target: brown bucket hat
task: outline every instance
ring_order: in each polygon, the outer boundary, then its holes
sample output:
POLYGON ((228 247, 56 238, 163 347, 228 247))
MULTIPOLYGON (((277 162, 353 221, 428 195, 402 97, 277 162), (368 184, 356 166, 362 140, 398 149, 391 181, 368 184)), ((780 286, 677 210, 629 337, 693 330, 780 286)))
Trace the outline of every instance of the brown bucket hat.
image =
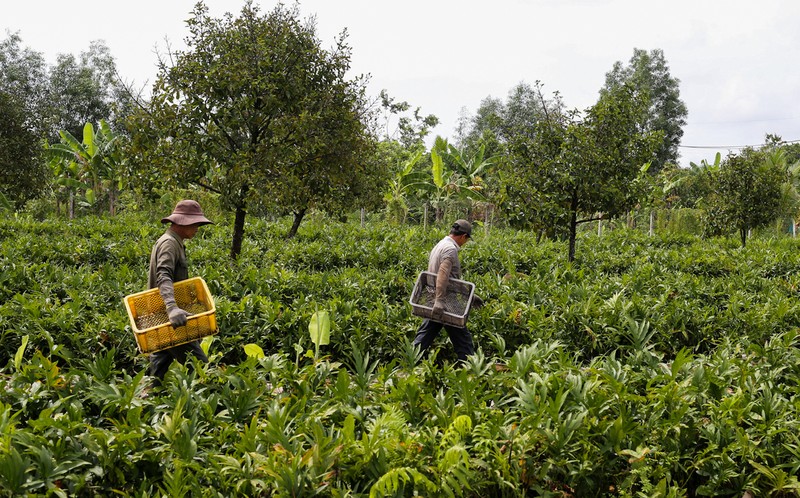
POLYGON ((181 200, 176 205, 171 215, 161 219, 162 223, 170 222, 177 225, 182 225, 186 226, 195 224, 204 225, 213 223, 205 217, 198 202, 193 200, 181 200))

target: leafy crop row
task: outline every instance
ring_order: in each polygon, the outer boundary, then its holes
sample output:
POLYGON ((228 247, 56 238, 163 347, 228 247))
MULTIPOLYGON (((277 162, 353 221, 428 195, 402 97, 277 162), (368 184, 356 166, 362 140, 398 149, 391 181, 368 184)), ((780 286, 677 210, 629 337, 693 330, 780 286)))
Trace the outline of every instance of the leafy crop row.
POLYGON ((469 316, 479 351, 463 368, 455 368, 444 335, 435 356, 421 361, 409 343, 418 322, 406 300, 429 249, 443 233, 376 224, 365 227, 312 220, 293 240, 282 240, 283 223, 253 222, 247 229, 253 234, 236 263, 227 259, 227 223, 206 228, 188 244, 190 267, 207 281, 215 298, 221 333, 212 341, 209 364, 172 368, 162 391, 144 399, 146 359, 137 356, 121 298, 144 288, 149 249, 163 227, 128 213, 113 220, 87 218, 69 222, 0 221, 0 427, 0 486, 6 494, 65 495, 342 496, 515 496, 743 496, 797 496, 800 465, 797 402, 800 379, 797 290, 798 243, 792 239, 754 240, 745 249, 723 240, 706 241, 690 237, 650 238, 623 230, 585 237, 575 263, 567 263, 558 242, 537 242, 532 234, 502 230, 477 234, 461 253, 466 278, 476 283, 487 304, 469 316), (333 333, 321 361, 308 357, 308 318, 319 308, 330 312, 333 333), (248 358, 242 346, 255 343, 268 353, 263 359, 248 358))

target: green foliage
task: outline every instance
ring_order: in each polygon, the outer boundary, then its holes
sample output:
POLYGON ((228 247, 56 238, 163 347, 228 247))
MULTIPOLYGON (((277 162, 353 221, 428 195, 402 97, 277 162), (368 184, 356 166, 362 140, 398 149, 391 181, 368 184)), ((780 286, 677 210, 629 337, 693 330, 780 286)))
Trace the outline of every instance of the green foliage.
POLYGON ((56 194, 67 195, 70 200, 78 193, 82 194, 88 204, 93 205, 97 203, 101 195, 107 197, 108 211, 112 216, 116 214, 118 196, 123 184, 123 161, 118 141, 120 136, 102 119, 96 131, 92 124, 88 122, 83 126, 83 138, 80 142, 67 130, 60 130, 61 143, 55 144, 47 148, 47 152, 51 159, 50 164, 55 176, 55 183, 62 190, 56 194))
POLYGON ((785 166, 768 161, 764 151, 745 149, 738 155, 729 155, 720 167, 716 199, 709 213, 709 217, 715 221, 713 227, 717 233, 724 233, 732 228, 738 230, 742 246, 745 245, 748 233, 752 229, 772 223, 780 212, 782 195, 782 186, 788 181, 785 166))
POLYGON ((421 108, 417 107, 408 115, 412 105, 405 101, 395 101, 384 88, 380 93, 379 97, 384 114, 383 132, 377 132, 387 141, 399 143, 406 149, 415 149, 423 146, 423 140, 440 121, 436 116, 431 114, 426 116, 421 113, 421 108), (395 115, 399 116, 395 131, 391 129, 391 118, 395 115))
POLYGON ((37 139, 57 140, 59 130, 66 130, 77 136, 86 122, 96 122, 103 119, 115 124, 118 118, 126 114, 130 105, 130 98, 117 78, 115 61, 108 48, 102 41, 92 41, 88 49, 77 57, 71 54, 59 53, 55 65, 47 66, 43 54, 22 45, 22 39, 18 33, 12 33, 4 40, 0 41, 0 93, 8 94, 20 102, 24 110, 26 129, 31 131, 37 139))
POLYGON ((466 204, 465 212, 470 212, 475 202, 484 199, 482 192, 484 186, 481 175, 484 170, 490 167, 492 163, 490 159, 484 159, 484 150, 482 146, 473 157, 464 157, 459 150, 438 136, 430 152, 431 164, 431 172, 427 181, 418 185, 426 192, 427 199, 435 209, 437 223, 446 218, 447 209, 459 211, 459 202, 466 204))
POLYGON ((256 344, 248 343, 244 347, 245 354, 249 357, 255 358, 257 359, 264 358, 265 354, 262 348, 256 344))
POLYGON ((414 468, 404 467, 394 468, 379 478, 370 490, 369 497, 374 498, 393 496, 399 496, 405 488, 406 483, 413 483, 426 490, 431 493, 435 493, 438 489, 435 484, 425 477, 426 476, 414 468))
POLYGON ((4 493, 60 496, 189 495, 201 488, 223 495, 440 496, 587 496, 796 495, 800 456, 796 400, 800 384, 797 288, 800 253, 797 240, 756 237, 743 249, 735 241, 685 236, 650 237, 619 229, 599 237, 581 234, 582 250, 570 264, 559 242, 536 243, 534 233, 495 229, 464 248, 464 277, 476 283, 487 304, 470 312, 469 324, 479 350, 462 366, 453 366, 445 346, 436 358, 422 359, 410 342, 419 321, 410 314, 407 297, 428 250, 441 233, 379 223, 363 227, 315 217, 289 242, 282 238, 289 220, 253 220, 255 238, 235 263, 225 256, 227 221, 209 227, 192 242, 192 267, 205 278, 215 298, 220 329, 208 363, 174 364, 160 389, 141 396, 148 383, 145 358, 138 355, 120 300, 144 287, 150 244, 161 233, 157 219, 125 212, 112 220, 86 217, 67 223, 37 222, 21 216, 0 221, 0 484, 4 493), (309 317, 320 308, 329 311, 331 340, 324 357, 309 358, 309 317))
POLYGON ((382 165, 372 163, 371 115, 366 102, 364 78, 345 79, 350 63, 350 50, 342 33, 331 50, 322 49, 313 19, 303 23, 296 8, 279 5, 265 15, 251 1, 246 3, 237 19, 229 15, 221 19, 210 18, 207 7, 199 2, 188 22, 187 50, 172 54, 171 63, 162 62, 149 110, 132 126, 140 136, 134 139, 145 159, 158 165, 178 185, 192 184, 219 193, 222 205, 236 212, 230 255, 236 259, 240 252, 247 212, 295 214, 292 236, 307 210, 314 208, 339 214, 381 195, 373 188, 387 179, 382 165))
POLYGON ((53 132, 66 131, 74 136, 78 136, 84 128, 85 123, 94 123, 104 120, 115 123, 120 112, 125 112, 118 104, 121 86, 118 81, 116 65, 108 47, 101 41, 92 41, 88 50, 76 57, 72 54, 59 54, 55 65, 50 68, 48 75, 51 99, 49 104, 54 111, 52 122, 53 132))
POLYGON ((604 218, 612 218, 628 211, 644 194, 644 183, 636 179, 647 173, 642 169, 652 158, 659 136, 658 132, 642 132, 639 125, 642 116, 647 110, 648 94, 639 92, 632 85, 625 85, 603 94, 597 103, 586 111, 586 117, 580 120, 576 114, 553 114, 545 121, 539 121, 535 136, 516 135, 509 148, 511 157, 505 168, 502 180, 505 189, 501 205, 515 225, 543 230, 559 230, 553 235, 566 233, 570 240, 568 255, 570 261, 574 259, 577 224, 595 220, 598 213, 604 218))
POLYGON ((0 94, 15 101, 22 109, 21 113, 24 118, 25 129, 30 130, 37 140, 46 137, 50 130, 51 117, 52 111, 49 100, 49 88, 47 74, 47 67, 42 53, 22 46, 22 40, 19 33, 8 33, 8 37, 0 42, 0 94))
POLYGON ((678 164, 678 149, 688 113, 685 103, 680 99, 679 80, 671 76, 663 50, 655 48, 649 52, 641 49, 634 49, 634 53, 626 67, 619 60, 606 75, 606 82, 600 94, 610 93, 622 86, 633 85, 639 92, 648 95, 647 113, 641 114, 638 129, 647 132, 658 132, 661 138, 653 160, 653 173, 657 173, 669 163, 678 164))
POLYGON ((7 206, 19 210, 28 200, 36 198, 44 192, 49 176, 45 165, 41 160, 40 137, 30 127, 31 116, 27 115, 22 100, 0 87, 0 195, 6 202, 7 206))
POLYGON ((319 357, 319 346, 330 344, 330 334, 331 326, 330 315, 328 311, 315 311, 315 313, 310 317, 308 329, 310 338, 315 347, 315 358, 319 357))
POLYGON ((689 169, 683 169, 667 166, 658 173, 674 186, 670 190, 666 201, 669 205, 681 208, 705 208, 711 202, 718 180, 718 175, 721 162, 721 155, 717 152, 713 164, 703 159, 700 164, 691 163, 689 169))
MULTIPOLYGON (((420 189, 424 189, 425 183, 424 175, 420 174, 415 168, 422 156, 422 151, 419 150, 403 163, 401 167, 390 181, 387 189, 384 195, 385 207, 387 220, 391 223, 398 224, 404 223, 408 214, 410 207, 409 205, 416 191, 420 189)), ((380 143, 385 147, 385 142, 380 143)))
POLYGON ((460 126, 459 145, 467 151, 477 151, 481 146, 486 147, 486 154, 490 156, 499 155, 503 150, 503 146, 512 142, 519 136, 534 138, 540 123, 564 112, 564 105, 558 93, 554 94, 552 99, 546 99, 542 93, 543 84, 537 80, 533 86, 523 82, 510 89, 505 101, 488 97, 481 102, 474 116, 463 117, 460 126))

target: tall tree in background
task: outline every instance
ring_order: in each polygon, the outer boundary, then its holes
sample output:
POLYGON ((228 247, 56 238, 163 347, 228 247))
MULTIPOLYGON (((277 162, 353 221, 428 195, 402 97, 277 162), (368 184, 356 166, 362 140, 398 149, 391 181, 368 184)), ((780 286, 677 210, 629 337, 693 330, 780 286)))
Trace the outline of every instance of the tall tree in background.
POLYGON ((47 77, 48 71, 43 55, 26 47, 22 47, 22 41, 18 33, 13 33, 0 42, 0 91, 8 95, 18 104, 23 106, 24 112, 24 128, 32 132, 39 137, 44 137, 51 129, 51 108, 49 102, 49 85, 47 77))
POLYGON ((410 151, 424 146, 424 139, 439 122, 439 118, 433 114, 425 115, 421 112, 421 107, 416 107, 411 112, 411 105, 405 101, 397 101, 385 90, 381 90, 379 98, 384 114, 382 129, 382 141, 397 141, 410 151), (396 128, 391 130, 391 116, 398 116, 396 128))
POLYGON ((523 137, 532 138, 537 131, 537 126, 540 121, 547 119, 548 112, 554 114, 563 112, 564 106, 557 91, 551 99, 546 99, 542 91, 543 85, 539 80, 532 86, 522 81, 510 90, 505 101, 490 97, 485 98, 480 104, 474 116, 464 116, 460 117, 457 145, 468 152, 477 151, 482 145, 488 157, 501 153, 503 146, 513 139, 523 137))
POLYGON ((114 104, 118 86, 115 61, 107 46, 102 41, 93 41, 88 51, 82 53, 77 58, 72 54, 58 54, 56 63, 49 71, 50 104, 54 121, 52 125, 58 138, 58 132, 65 131, 76 137, 80 137, 86 123, 96 123, 103 119, 114 123, 114 104))
POLYGON ((27 200, 38 197, 47 185, 48 171, 45 164, 41 159, 42 142, 36 132, 28 125, 26 106, 14 96, 0 89, 0 198, 4 199, 16 209, 22 208, 27 200))
MULTIPOLYGON (((416 214, 417 210, 423 210, 428 201, 426 196, 421 194, 430 162, 427 156, 423 157, 427 147, 424 140, 439 121, 435 114, 424 115, 419 107, 413 108, 407 101, 398 101, 391 97, 386 90, 381 90, 379 98, 381 115, 377 129, 380 139, 376 146, 374 156, 370 159, 376 171, 386 173, 387 177, 384 181, 382 205, 390 222, 397 223, 403 222, 410 213, 416 214)), ((371 190, 378 190, 373 185, 371 190)))
POLYGON ((495 123, 496 134, 506 151, 505 159, 498 162, 498 182, 500 186, 497 199, 510 224, 515 227, 534 229, 540 236, 547 233, 555 236, 566 224, 566 212, 557 196, 547 193, 550 186, 557 185, 562 171, 558 161, 568 125, 576 119, 576 111, 566 111, 560 96, 556 91, 549 100, 542 93, 543 85, 538 80, 532 93, 527 85, 520 84, 509 92, 509 107, 517 109, 534 109, 524 121, 517 112, 512 125, 505 122, 508 115, 505 104, 500 105, 496 116, 492 116, 489 110, 479 111, 477 115, 485 118, 474 123, 478 126, 482 123, 495 123), (524 96, 527 101, 537 102, 542 105, 522 105, 512 101, 524 96))
POLYGON ((154 89, 148 128, 139 128, 156 135, 147 152, 150 161, 159 161, 175 182, 195 184, 220 194, 222 205, 235 211, 231 256, 235 259, 241 250, 245 217, 249 209, 291 209, 295 217, 294 232, 309 208, 335 209, 355 205, 378 173, 366 159, 374 142, 369 132, 364 79, 346 80, 345 75, 350 66, 350 48, 345 44, 346 32, 339 37, 330 51, 321 48, 313 18, 302 23, 296 7, 277 6, 265 16, 248 0, 237 19, 229 13, 221 19, 209 18, 207 6, 198 2, 188 23, 187 51, 172 53, 170 64, 162 63, 154 89))
POLYGON ((483 145, 490 155, 495 154, 501 154, 504 150, 504 141, 500 127, 504 105, 501 99, 488 96, 481 101, 474 115, 471 115, 465 107, 461 109, 456 127, 455 142, 456 146, 469 150, 474 149, 483 145))
POLYGON ((649 95, 648 112, 643 114, 640 129, 645 132, 658 131, 662 132, 663 138, 651 167, 651 173, 658 173, 665 163, 670 162, 677 164, 679 153, 678 149, 688 113, 686 106, 680 98, 679 80, 671 76, 667 62, 662 49, 655 49, 649 52, 639 49, 634 49, 634 53, 626 67, 619 60, 606 75, 605 86, 600 90, 601 96, 625 84, 633 85, 636 89, 649 95))
POLYGON ((42 54, 23 46, 20 36, 15 33, 0 42, 0 90, 12 95, 25 106, 26 114, 26 126, 39 135, 57 143, 61 129, 79 137, 86 122, 98 122, 102 119, 114 123, 117 117, 126 112, 129 105, 122 87, 117 78, 115 61, 107 46, 101 41, 93 41, 88 50, 76 57, 71 54, 58 54, 55 66, 48 66, 42 54))
POLYGON ((487 209, 494 209, 497 201, 504 205, 504 211, 512 225, 534 227, 541 235, 545 225, 554 226, 552 210, 547 203, 531 205, 523 192, 530 191, 529 186, 525 185, 525 180, 518 176, 510 158, 514 155, 513 148, 523 143, 528 144, 537 143, 540 147, 545 141, 536 136, 549 128, 542 128, 541 123, 549 120, 558 121, 565 113, 565 107, 558 92, 547 98, 543 92, 543 83, 537 80, 532 86, 522 81, 510 89, 505 100, 489 97, 482 100, 474 116, 462 114, 459 121, 456 143, 462 155, 492 157, 492 171, 483 178, 483 193, 487 201, 487 209), (516 193, 509 196, 505 195, 509 190, 516 193))

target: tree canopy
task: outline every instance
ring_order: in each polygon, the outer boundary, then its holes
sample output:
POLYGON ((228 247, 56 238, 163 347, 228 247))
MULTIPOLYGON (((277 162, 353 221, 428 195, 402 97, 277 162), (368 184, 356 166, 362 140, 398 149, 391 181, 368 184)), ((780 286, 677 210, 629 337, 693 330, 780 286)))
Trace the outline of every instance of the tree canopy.
POLYGON ((510 89, 505 101, 490 96, 482 100, 474 116, 462 116, 459 123, 458 138, 459 145, 468 150, 476 150, 484 145, 487 154, 492 155, 501 153, 503 146, 520 137, 533 137, 537 131, 537 125, 540 121, 548 119, 548 113, 555 114, 563 112, 564 106, 557 91, 552 98, 545 98, 542 91, 543 85, 539 80, 532 86, 522 81, 510 89))
POLYGON ((543 230, 549 227, 565 232, 569 238, 569 259, 574 260, 576 231, 578 224, 601 218, 610 218, 626 212, 636 203, 640 194, 636 178, 652 158, 660 133, 654 132, 642 132, 639 128, 642 113, 646 112, 647 95, 630 85, 624 85, 602 95, 597 103, 586 111, 583 119, 575 112, 548 112, 548 118, 539 122, 532 136, 516 135, 510 146, 510 159, 504 167, 502 182, 505 186, 502 202, 503 209, 514 224, 543 230))
POLYGON ((43 55, 27 47, 23 47, 21 37, 16 32, 0 42, 0 91, 12 96, 18 104, 22 104, 24 111, 25 127, 43 137, 49 128, 48 96, 49 90, 47 79, 47 68, 43 55))
POLYGON ((86 122, 98 122, 102 119, 113 122, 127 104, 123 95, 122 86, 117 78, 115 61, 108 48, 102 41, 93 41, 87 51, 82 52, 79 56, 64 53, 58 54, 55 65, 48 67, 42 54, 22 45, 22 38, 16 32, 0 42, 0 90, 12 95, 23 103, 26 113, 26 126, 39 135, 55 142, 59 140, 59 132, 65 130, 78 137, 86 122))
POLYGON ((116 63, 108 48, 103 42, 93 41, 87 51, 83 52, 77 58, 72 54, 58 54, 55 66, 49 69, 50 105, 52 109, 53 127, 56 133, 66 131, 75 136, 80 136, 86 123, 96 123, 103 119, 113 123, 116 108, 115 103, 119 96, 119 84, 116 74, 116 63))
POLYGON ((24 104, 16 97, 0 89, 0 196, 18 209, 22 208, 26 201, 37 197, 45 188, 47 184, 48 172, 45 164, 41 159, 41 142, 35 131, 28 124, 28 116, 24 104))
POLYGON ((633 85, 636 89, 648 95, 649 99, 647 112, 641 115, 640 127, 644 132, 658 131, 662 132, 662 138, 651 167, 651 172, 656 173, 668 162, 677 164, 679 154, 678 147, 682 137, 688 111, 686 105, 680 98, 679 79, 672 77, 662 49, 655 49, 649 52, 641 49, 634 49, 634 53, 626 67, 619 60, 606 75, 606 80, 601 95, 626 84, 633 85))
POLYGON ((731 154, 721 164, 718 174, 717 191, 708 216, 716 219, 716 229, 724 234, 734 227, 739 233, 742 246, 745 245, 749 230, 766 225, 774 221, 780 212, 782 197, 782 187, 789 179, 784 165, 769 160, 768 151, 746 148, 739 154, 731 154))
POLYGON ((219 20, 209 17, 207 7, 201 1, 188 21, 187 50, 171 54, 170 62, 162 61, 153 94, 148 127, 157 140, 150 145, 149 159, 157 161, 176 183, 194 184, 219 193, 222 204, 236 212, 231 252, 234 259, 241 250, 245 215, 250 209, 288 211, 295 215, 294 231, 309 207, 335 211, 353 206, 370 193, 370 186, 382 172, 368 160, 374 142, 370 126, 372 118, 365 97, 365 78, 346 79, 350 63, 350 50, 343 31, 330 50, 322 49, 313 18, 301 22, 296 6, 291 9, 280 4, 267 14, 261 14, 258 7, 247 1, 238 18, 228 14, 219 20))

